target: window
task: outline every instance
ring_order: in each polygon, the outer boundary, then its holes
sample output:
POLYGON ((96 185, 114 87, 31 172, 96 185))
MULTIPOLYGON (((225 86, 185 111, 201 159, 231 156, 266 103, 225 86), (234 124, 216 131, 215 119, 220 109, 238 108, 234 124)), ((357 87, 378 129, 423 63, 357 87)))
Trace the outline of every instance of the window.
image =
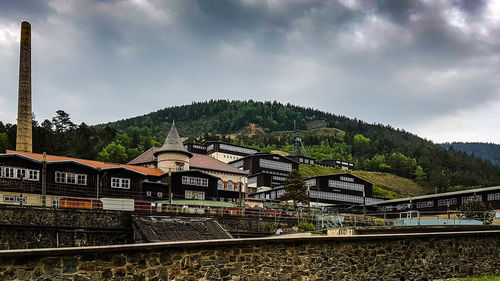
POLYGON ((15 168, 7 167, 5 167, 4 172, 4 177, 9 178, 15 178, 15 168))
POLYGON ((208 187, 208 179, 206 178, 201 178, 184 176, 182 178, 182 184, 188 185, 192 185, 208 187))
POLYGON ((37 170, 28 170, 28 179, 31 180, 38 181, 39 179, 39 171, 37 170))
POLYGON ((76 175, 71 173, 66 173, 66 183, 75 184, 76 182, 76 175))
POLYGON ((217 187, 219 190, 223 190, 224 189, 224 185, 222 180, 218 180, 218 184, 217 187))
POLYGON ((20 179, 24 179, 26 175, 26 170, 24 169, 18 169, 20 168, 16 169, 17 171, 17 178, 20 179))
POLYGON ((157 195, 157 197, 161 197, 160 198, 163 196, 162 192, 158 192, 157 195))
POLYGON ((364 191, 364 185, 356 183, 353 183, 335 180, 329 180, 328 182, 328 186, 333 188, 337 188, 350 190, 359 191, 364 191))
POLYGON ((184 167, 180 165, 176 165, 176 169, 174 170, 179 171, 183 171, 184 169, 184 167))
POLYGON ((77 184, 82 185, 86 185, 87 183, 87 175, 78 174, 77 177, 77 184))
POLYGON ((151 191, 147 191, 146 194, 146 196, 150 197, 151 195, 152 197, 152 192, 151 191))
POLYGON ((234 185, 232 181, 228 181, 227 186, 227 190, 232 191, 234 191, 234 185))
POLYGON ((292 164, 290 163, 281 162, 272 160, 263 159, 259 159, 259 164, 261 168, 265 168, 284 171, 290 172, 292 169, 292 164))
POLYGON ((111 187, 113 188, 130 189, 130 179, 126 178, 116 178, 112 177, 111 180, 111 187))
POLYGON ((80 174, 68 173, 56 171, 55 174, 55 182, 58 183, 76 184, 81 185, 87 185, 87 175, 83 174, 80 174))

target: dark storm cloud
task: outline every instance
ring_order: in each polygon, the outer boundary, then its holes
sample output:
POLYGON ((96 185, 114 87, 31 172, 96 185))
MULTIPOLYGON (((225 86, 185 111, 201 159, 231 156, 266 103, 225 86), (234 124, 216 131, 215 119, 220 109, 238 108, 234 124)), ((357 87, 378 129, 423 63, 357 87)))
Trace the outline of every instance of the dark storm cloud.
MULTIPOLYGON (((0 118, 13 122, 15 115, 7 107, 15 106, 15 74, 17 70, 16 43, 13 39, 21 20, 27 19, 33 22, 34 108, 39 118, 50 118, 59 107, 65 109, 79 122, 95 123, 109 121, 146 113, 163 107, 214 98, 273 100, 295 103, 373 122, 387 123, 423 134, 438 141, 455 134, 436 129, 444 121, 468 124, 461 119, 476 120, 475 128, 446 126, 467 132, 465 138, 477 138, 483 130, 492 129, 476 125, 497 113, 492 111, 500 100, 499 88, 500 14, 492 1, 393 1, 345 0, 339 1, 317 0, 266 1, 262 0, 218 1, 184 0, 158 1, 125 0, 115 1, 53 1, 0 1, 0 70, 1 94, 0 118)), ((486 140, 500 142, 500 136, 488 136, 486 140)))

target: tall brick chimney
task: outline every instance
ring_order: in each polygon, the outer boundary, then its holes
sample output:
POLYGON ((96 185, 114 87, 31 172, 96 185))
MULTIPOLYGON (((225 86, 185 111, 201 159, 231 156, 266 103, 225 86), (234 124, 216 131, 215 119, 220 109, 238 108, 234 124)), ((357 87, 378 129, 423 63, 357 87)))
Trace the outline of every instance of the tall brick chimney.
POLYGON ((31 87, 31 24, 23 20, 21 28, 20 54, 19 75, 18 102, 17 134, 16 145, 16 150, 19 151, 32 152, 32 118, 31 87))

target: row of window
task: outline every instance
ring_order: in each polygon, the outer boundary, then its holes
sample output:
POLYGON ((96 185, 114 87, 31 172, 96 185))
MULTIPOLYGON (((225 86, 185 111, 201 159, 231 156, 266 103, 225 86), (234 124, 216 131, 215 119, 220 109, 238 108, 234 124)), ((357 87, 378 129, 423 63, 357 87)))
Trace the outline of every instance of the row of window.
POLYGON ((183 176, 182 179, 182 184, 187 185, 193 185, 197 186, 208 187, 208 180, 207 178, 191 177, 187 176, 183 176))
POLYGON ((340 176, 340 179, 341 181, 354 182, 354 178, 349 177, 345 176, 340 176))
POLYGON ((315 179, 311 179, 305 180, 305 185, 309 187, 314 186, 316 186, 316 179, 314 178, 315 179))
POLYGON ((288 177, 289 173, 280 172, 268 170, 263 170, 262 173, 267 174, 276 175, 281 176, 288 177))
POLYGON ((328 180, 328 186, 333 188, 337 188, 350 190, 357 191, 364 191, 364 185, 356 183, 353 183, 335 180, 328 180))
POLYGON ((55 174, 55 182, 58 183, 76 184, 81 185, 87 185, 87 175, 85 174, 77 174, 73 173, 61 172, 56 171, 55 174))
POLYGON ((420 202, 417 202, 416 204, 416 208, 426 208, 433 207, 434 205, 434 201, 424 201, 420 202))
POLYGON ((27 202, 27 198, 23 196, 10 196, 6 195, 2 197, 4 202, 17 203, 25 203, 27 202))
POLYGON ((239 160, 241 161, 234 162, 230 164, 232 166, 239 169, 243 168, 244 164, 244 161, 243 160, 239 160))
POLYGON ((362 196, 358 196, 346 194, 338 193, 327 192, 312 190, 310 190, 310 194, 309 195, 311 199, 315 198, 320 199, 332 200, 337 201, 353 203, 362 204, 363 202, 363 198, 362 196))
POLYGON ((463 204, 476 200, 482 201, 482 196, 480 195, 473 195, 466 197, 462 197, 462 204, 463 204))
POLYGON ((256 184, 257 182, 257 177, 252 177, 248 178, 248 182, 249 186, 251 184, 256 184))
POLYGON ((236 156, 228 155, 224 154, 223 157, 224 158, 229 159, 233 159, 233 160, 242 158, 240 156, 236 156))
POLYGON ((235 146, 224 144, 219 144, 219 149, 224 150, 237 152, 247 154, 253 154, 258 152, 258 150, 247 148, 235 146))
POLYGON ((496 200, 500 200, 500 193, 491 193, 487 195, 487 200, 490 201, 496 200))
POLYGON ((305 158, 299 157, 299 162, 302 163, 314 165, 315 161, 316 160, 305 158))
POLYGON ((456 205, 457 203, 457 198, 451 198, 447 199, 442 199, 438 200, 438 206, 447 206, 456 205))
MULTIPOLYGON (((238 184, 235 190, 235 184, 231 181, 228 181, 227 184, 227 191, 240 191, 240 188, 242 192, 245 192, 245 188, 244 188, 242 183, 238 183, 238 184)), ((224 190, 224 183, 222 180, 218 180, 218 184, 217 186, 218 190, 224 190)))
POLYGON ((14 179, 18 179, 34 181, 38 181, 40 177, 40 173, 39 170, 35 170, 22 168, 12 167, 0 167, 0 177, 14 179))
POLYGON ((286 177, 276 176, 272 176, 272 180, 281 181, 279 182, 284 182, 286 179, 286 177))
POLYGON ((290 172, 292 171, 292 164, 290 163, 286 163, 272 160, 264 159, 259 159, 259 164, 261 168, 265 168, 283 171, 290 172))
POLYGON ((185 199, 191 199, 204 200, 205 198, 205 192, 201 191, 199 191, 185 190, 185 199))

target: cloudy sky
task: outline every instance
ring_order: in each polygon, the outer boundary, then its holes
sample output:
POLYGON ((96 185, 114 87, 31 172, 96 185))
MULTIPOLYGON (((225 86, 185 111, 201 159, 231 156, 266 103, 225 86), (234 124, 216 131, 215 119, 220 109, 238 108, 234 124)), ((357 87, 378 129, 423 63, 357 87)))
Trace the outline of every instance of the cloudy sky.
POLYGON ((94 124, 140 115, 166 107, 211 99, 237 99, 276 100, 315 108, 337 114, 405 129, 437 142, 450 141, 480 141, 500 143, 500 1, 459 1, 423 0, 419 1, 321 0, 184 0, 146 1, 137 0, 109 1, 78 0, 26 1, 0 0, 0 121, 13 123, 16 117, 20 24, 23 19, 32 23, 33 110, 39 121, 54 116, 56 110, 62 109, 71 114, 73 121, 94 124))

